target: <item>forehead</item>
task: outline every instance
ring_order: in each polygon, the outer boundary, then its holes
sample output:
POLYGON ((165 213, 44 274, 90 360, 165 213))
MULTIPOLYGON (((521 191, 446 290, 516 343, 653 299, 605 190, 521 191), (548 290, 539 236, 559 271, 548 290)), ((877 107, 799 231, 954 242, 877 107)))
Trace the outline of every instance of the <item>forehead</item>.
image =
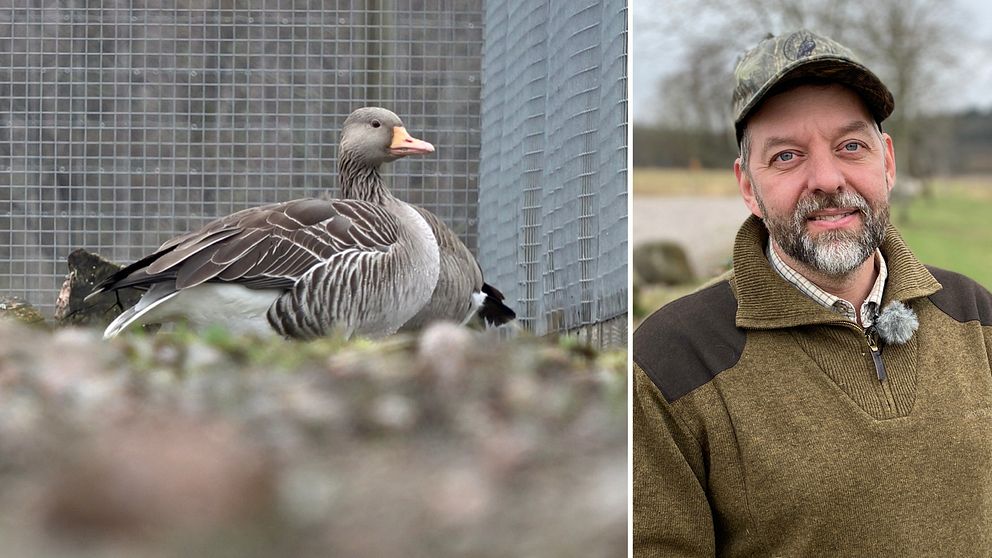
POLYGON ((747 128, 753 137, 768 134, 778 135, 808 131, 828 131, 833 127, 849 126, 851 122, 862 121, 868 125, 866 129, 873 128, 873 118, 861 97, 851 89, 839 84, 799 85, 769 97, 763 103, 748 120, 747 128))

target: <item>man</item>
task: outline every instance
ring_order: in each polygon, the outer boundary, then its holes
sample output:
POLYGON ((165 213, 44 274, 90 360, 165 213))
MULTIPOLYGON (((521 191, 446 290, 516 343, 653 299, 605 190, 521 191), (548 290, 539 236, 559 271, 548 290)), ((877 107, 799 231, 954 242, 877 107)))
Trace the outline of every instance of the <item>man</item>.
POLYGON ((888 197, 897 177, 893 143, 879 125, 895 107, 891 93, 847 48, 807 30, 765 39, 738 62, 733 104, 740 156, 733 166, 742 196, 752 214, 739 230, 733 253, 733 270, 709 286, 661 308, 634 333, 633 494, 635 556, 991 556, 992 545, 992 294, 962 275, 924 266, 915 258, 888 220, 888 197))

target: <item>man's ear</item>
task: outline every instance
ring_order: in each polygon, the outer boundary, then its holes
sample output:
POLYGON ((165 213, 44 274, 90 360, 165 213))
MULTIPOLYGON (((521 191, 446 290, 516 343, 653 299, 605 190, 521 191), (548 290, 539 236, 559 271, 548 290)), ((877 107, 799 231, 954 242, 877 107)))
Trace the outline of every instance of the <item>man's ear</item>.
POLYGON ((888 191, 891 192, 896 180, 896 167, 894 147, 891 136, 883 131, 882 136, 884 144, 884 153, 885 171, 888 191))
POLYGON ((763 218, 757 199, 753 184, 749 177, 747 172, 742 167, 742 162, 740 158, 736 158, 734 165, 734 172, 738 182, 739 190, 745 203, 753 215, 763 218))

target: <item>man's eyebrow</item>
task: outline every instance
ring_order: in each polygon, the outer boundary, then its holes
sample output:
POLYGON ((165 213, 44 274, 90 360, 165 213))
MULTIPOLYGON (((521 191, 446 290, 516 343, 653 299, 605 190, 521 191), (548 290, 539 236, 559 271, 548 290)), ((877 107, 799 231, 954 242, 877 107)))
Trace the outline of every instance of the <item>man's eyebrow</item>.
POLYGON ((854 120, 837 129, 837 135, 844 135, 857 132, 870 132, 870 125, 863 120, 854 120))
POLYGON ((762 149, 762 154, 782 145, 788 145, 795 144, 797 140, 784 136, 771 136, 764 141, 762 149))
MULTIPOLYGON (((836 130, 835 135, 840 136, 855 133, 866 133, 870 131, 871 127, 865 120, 853 120, 841 126, 836 130)), ((765 140, 762 146, 762 152, 766 152, 782 145, 788 145, 796 143, 796 140, 787 136, 771 136, 765 140)))

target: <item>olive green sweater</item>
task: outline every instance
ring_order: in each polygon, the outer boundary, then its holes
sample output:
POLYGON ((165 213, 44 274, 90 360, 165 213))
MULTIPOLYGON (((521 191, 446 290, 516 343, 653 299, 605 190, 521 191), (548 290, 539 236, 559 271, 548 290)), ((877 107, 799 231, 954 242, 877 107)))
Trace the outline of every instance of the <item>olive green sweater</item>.
POLYGON ((862 328, 807 298, 773 271, 762 253, 768 236, 760 221, 751 217, 740 230, 734 248, 734 271, 707 288, 665 306, 646 320, 634 334, 633 467, 634 548, 636 557, 742 556, 992 556, 992 294, 961 275, 921 265, 891 226, 882 249, 889 271, 882 306, 899 299, 916 312, 920 326, 908 343, 881 348, 888 377, 880 382, 862 328))

